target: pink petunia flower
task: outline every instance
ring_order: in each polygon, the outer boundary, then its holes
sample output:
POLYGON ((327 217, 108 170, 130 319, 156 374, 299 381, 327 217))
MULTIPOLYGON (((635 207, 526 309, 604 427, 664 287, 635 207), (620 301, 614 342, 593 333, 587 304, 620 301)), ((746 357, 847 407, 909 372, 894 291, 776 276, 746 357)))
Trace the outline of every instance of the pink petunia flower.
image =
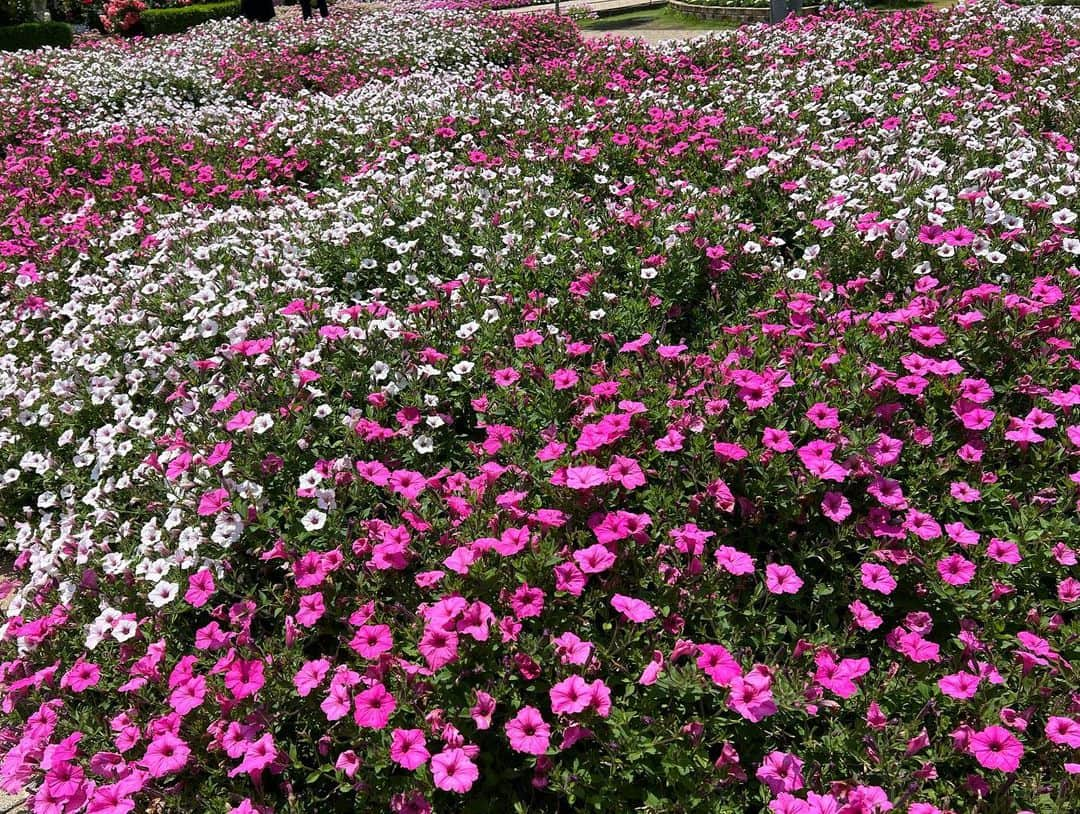
POLYGON ((464 793, 469 791, 479 776, 479 770, 462 748, 448 748, 431 758, 431 768, 432 776, 435 786, 441 790, 459 793, 464 793))
POLYGON ((515 369, 510 367, 494 370, 492 373, 493 380, 498 387, 509 387, 521 379, 521 374, 515 369))
POLYGON ((353 708, 351 693, 347 687, 339 683, 331 683, 327 697, 320 703, 320 708, 326 716, 328 721, 332 722, 344 718, 353 708))
POLYGON ((811 474, 821 479, 842 482, 847 478, 847 470, 831 458, 836 447, 833 443, 817 440, 798 448, 797 455, 811 474))
POLYGON ((771 563, 766 566, 766 587, 769 592, 775 594, 796 594, 800 590, 804 583, 792 566, 771 563))
POLYGON ((610 714, 611 706, 611 695, 610 688, 600 679, 595 679, 589 686, 590 693, 588 706, 600 717, 606 717, 610 714))
POLYGON ((906 530, 923 540, 933 540, 941 536, 942 529, 939 523, 929 514, 910 508, 903 525, 906 530))
POLYGON ((915 663, 936 662, 941 661, 939 645, 926 639, 918 632, 900 630, 895 636, 895 649, 902 653, 915 663))
POLYGON ((516 751, 534 755, 542 755, 546 753, 549 743, 551 731, 550 726, 545 722, 539 710, 531 706, 525 706, 506 724, 505 729, 512 749, 516 751))
POLYGON ((756 723, 776 713, 778 709, 771 692, 772 680, 768 668, 760 664, 754 666, 744 677, 736 676, 731 679, 728 703, 729 708, 737 712, 744 718, 756 723))
POLYGON ((787 792, 781 792, 769 802, 768 811, 772 814, 811 814, 810 803, 787 792))
POLYGON ((256 411, 250 410, 240 410, 226 423, 225 427, 229 432, 244 430, 251 426, 258 415, 256 411))
POLYGON ((215 590, 215 584, 212 573, 208 569, 203 569, 189 576, 187 590, 183 599, 196 608, 203 607, 209 600, 215 590))
POLYGON ((565 487, 576 490, 586 490, 607 484, 611 481, 608 472, 592 465, 584 465, 573 467, 568 467, 565 471, 565 487))
POLYGON ((887 595, 891 594, 898 584, 888 568, 879 564, 863 563, 860 568, 861 576, 861 584, 868 589, 887 595))
POLYGON ((702 644, 697 647, 699 654, 695 664, 717 684, 723 686, 728 686, 735 677, 742 675, 742 668, 726 648, 718 644, 702 644))
POLYGON ((130 796, 130 792, 126 792, 121 783, 98 786, 94 791, 92 796, 87 803, 86 814, 130 814, 135 808, 135 802, 130 796))
POLYGON ((627 620, 636 623, 642 623, 654 618, 656 614, 652 607, 642 600, 616 593, 611 600, 611 606, 627 620))
POLYGON ((748 457, 749 453, 742 445, 730 442, 714 442, 713 447, 715 455, 723 462, 734 462, 743 460, 748 457))
POLYGON ((544 340, 544 336, 539 331, 531 330, 515 335, 514 340, 514 347, 518 349, 524 349, 539 346, 544 340))
POLYGON ((1058 716, 1051 716, 1047 721, 1045 728, 1045 734, 1048 740, 1056 744, 1069 746, 1074 749, 1080 749, 1080 723, 1070 718, 1058 716))
POLYGON ((592 643, 585 641, 572 632, 564 632, 563 634, 552 639, 552 643, 556 646, 556 652, 563 664, 584 665, 588 662, 592 648, 592 643))
POLYGON ((1024 751, 1022 744, 1010 731, 999 725, 992 725, 970 736, 968 750, 983 768, 1010 773, 1016 771, 1021 761, 1024 751))
POLYGON ((279 754, 271 734, 266 733, 248 746, 244 753, 242 763, 228 771, 228 777, 235 777, 241 774, 256 775, 272 764, 279 754))
POLYGON ((1057 591, 1058 599, 1063 603, 1069 604, 1080 601, 1080 581, 1072 577, 1067 577, 1060 581, 1057 587, 1057 591))
POLYGON ((967 584, 975 577, 976 565, 959 554, 952 554, 938 561, 937 568, 939 575, 946 583, 956 586, 967 584))
POLYGON ((375 659, 392 648, 393 644, 393 638, 389 626, 382 624, 368 624, 359 628, 350 643, 350 647, 364 659, 375 659))
POLYGON ((348 778, 352 779, 359 770, 362 764, 360 757, 356 755, 354 751, 350 749, 340 753, 335 763, 335 769, 344 773, 348 778))
POLYGON ((231 441, 226 441, 217 443, 211 453, 205 460, 205 464, 210 467, 216 466, 229 458, 233 446, 231 441))
POLYGON ((662 452, 676 452, 682 450, 685 439, 685 435, 674 428, 668 428, 665 434, 654 442, 655 449, 662 452))
POLYGON ((819 684, 842 698, 849 698, 858 692, 857 680, 870 671, 870 661, 866 658, 836 660, 828 651, 822 651, 815 656, 816 670, 814 678, 819 684))
POLYGON ((824 403, 820 402, 810 406, 805 415, 817 429, 836 429, 840 426, 838 410, 824 403))
POLYGON ((591 690, 588 683, 581 676, 574 674, 550 687, 549 694, 553 713, 562 715, 570 715, 579 713, 588 707, 591 699, 591 690))
POLYGON ((381 729, 386 726, 392 713, 396 708, 396 701, 393 695, 389 693, 381 682, 377 682, 369 688, 357 694, 354 700, 354 720, 357 725, 364 728, 381 729))
POLYGON ((631 458, 615 455, 606 471, 611 483, 617 483, 627 490, 632 490, 646 484, 646 477, 637 461, 631 458))
POLYGON ((987 556, 992 559, 1000 563, 1014 565, 1020 563, 1023 558, 1016 543, 998 538, 991 538, 987 546, 987 556))
POLYGON ((566 562, 554 567, 555 583, 555 591, 562 591, 574 596, 580 596, 584 590, 587 580, 586 575, 573 563, 566 562))
POLYGON ((966 429, 974 431, 986 430, 992 423, 995 417, 995 412, 979 405, 966 398, 960 398, 954 404, 952 410, 954 414, 961 422, 966 429))
POLYGON ((825 494, 821 504, 821 508, 824 515, 834 522, 841 523, 852 514, 852 508, 850 503, 844 495, 837 492, 830 491, 825 494))
POLYGON ((329 671, 330 663, 326 658, 306 662, 294 676, 293 682, 298 694, 302 697, 306 697, 319 686, 329 671))
POLYGON ((553 383, 554 388, 556 391, 569 389, 574 387, 578 382, 580 377, 577 372, 572 369, 564 368, 557 370, 549 377, 553 383))
POLYGON ((141 762, 151 777, 157 778, 176 773, 183 769, 187 764, 190 754, 190 749, 186 743, 172 733, 165 732, 155 738, 148 746, 145 754, 141 762))
POLYGON ((616 557, 605 545, 598 543, 574 552, 573 557, 580 570, 586 574, 601 573, 611 568, 616 563, 616 557))
POLYGON ((664 665, 664 656, 662 652, 657 650, 653 652, 653 656, 644 669, 637 682, 644 686, 655 684, 664 665))
POLYGON ((888 719, 875 700, 869 704, 865 717, 866 723, 871 729, 878 730, 882 730, 888 725, 888 719))
POLYGON ((774 751, 766 755, 761 765, 756 772, 756 777, 769 788, 774 795, 783 792, 793 792, 803 788, 804 782, 801 770, 803 763, 798 757, 792 754, 778 751, 774 751))
POLYGON ((101 677, 101 670, 97 664, 86 661, 80 656, 72 667, 62 678, 60 684, 61 688, 70 690, 74 693, 80 693, 97 685, 101 677))
POLYGON ((768 427, 763 431, 762 443, 766 448, 774 452, 781 453, 788 452, 794 450, 794 446, 790 439, 790 435, 787 431, 776 428, 768 427))
POLYGON ((183 683, 176 686, 172 691, 169 697, 169 705, 179 715, 186 715, 201 705, 205 698, 207 690, 207 684, 205 676, 193 676, 183 683))
POLYGON ((430 756, 423 731, 419 729, 395 729, 392 733, 390 751, 391 759, 406 769, 411 771, 426 763, 430 756))
POLYGON ((860 628, 867 631, 872 631, 883 624, 883 619, 875 613, 864 603, 859 600, 855 600, 848 606, 850 611, 854 615, 855 624, 860 628))
POLYGON ((203 516, 209 516, 214 515, 227 508, 230 504, 228 491, 223 488, 219 488, 204 494, 200 499, 197 511, 198 515, 203 516))
POLYGON ((409 470, 395 470, 390 475, 387 483, 393 493, 401 495, 410 501, 415 501, 427 486, 426 480, 421 473, 409 470))
POLYGON ((250 660, 234 659, 225 674, 224 681, 226 687, 236 699, 241 700, 257 693, 265 684, 263 662, 258 659, 250 660))
POLYGON ((943 814, 941 809, 929 803, 920 802, 916 802, 909 805, 906 814, 943 814))
POLYGON ((456 660, 458 653, 458 638, 457 633, 428 625, 418 645, 418 649, 432 671, 438 670, 444 666, 456 660))
POLYGON ((296 621, 305 627, 313 627, 324 614, 326 609, 324 602, 322 592, 315 592, 300 597, 299 602, 299 608, 296 614, 296 621))
POLYGON ((755 569, 754 560, 747 554, 725 544, 717 547, 714 554, 718 567, 722 568, 730 574, 739 576, 753 573, 755 569))
POLYGON ((938 686, 942 693, 957 700, 964 700, 972 698, 976 693, 981 681, 981 676, 963 671, 941 677, 938 682, 938 686))
POLYGON ((979 533, 966 527, 962 522, 945 523, 945 531, 950 539, 960 545, 966 547, 977 545, 982 536, 979 533))
POLYGON ((545 600, 545 595, 542 589, 523 583, 515 591, 511 598, 511 607, 518 620, 540 616, 543 611, 545 600))
POLYGON ((950 486, 950 493, 953 498, 962 503, 969 503, 978 502, 981 498, 981 494, 979 490, 969 485, 968 483, 960 481, 961 482, 953 482, 950 486))
POLYGON ((493 715, 496 708, 496 700, 489 694, 482 691, 476 691, 476 703, 470 710, 470 715, 478 730, 486 730, 490 728, 493 715))

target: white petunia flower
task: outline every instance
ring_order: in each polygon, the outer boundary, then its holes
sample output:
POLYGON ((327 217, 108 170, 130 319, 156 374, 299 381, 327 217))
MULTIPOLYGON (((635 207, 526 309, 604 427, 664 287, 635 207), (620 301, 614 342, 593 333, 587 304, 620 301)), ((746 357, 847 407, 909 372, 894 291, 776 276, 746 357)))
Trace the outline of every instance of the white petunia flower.
POLYGON ((311 509, 302 517, 301 522, 304 528, 309 531, 316 531, 323 528, 326 522, 326 514, 318 509, 311 509))

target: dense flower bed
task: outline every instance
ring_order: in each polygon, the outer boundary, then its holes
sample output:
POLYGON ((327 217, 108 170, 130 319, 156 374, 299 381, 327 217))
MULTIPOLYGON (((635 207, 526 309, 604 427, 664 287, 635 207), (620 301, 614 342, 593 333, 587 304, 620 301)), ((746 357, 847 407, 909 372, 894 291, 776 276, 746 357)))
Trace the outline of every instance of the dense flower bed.
POLYGON ((661 52, 623 42, 582 43, 567 20, 423 11, 348 12, 341 4, 322 26, 222 21, 178 37, 0 59, 0 539, 8 553, 7 620, 0 630, 0 786, 31 789, 39 814, 148 812, 515 811, 814 812, 1066 811, 1078 792, 1080 729, 1077 531, 1080 435, 1077 89, 1078 15, 984 6, 951 12, 829 17, 736 31, 661 52))

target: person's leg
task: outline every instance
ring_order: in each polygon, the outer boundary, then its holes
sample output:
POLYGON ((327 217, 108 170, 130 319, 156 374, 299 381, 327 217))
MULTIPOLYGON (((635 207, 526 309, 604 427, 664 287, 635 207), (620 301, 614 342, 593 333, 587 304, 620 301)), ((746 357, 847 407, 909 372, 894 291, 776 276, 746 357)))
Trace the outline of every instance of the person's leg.
POLYGON ((300 4, 301 6, 303 19, 307 20, 311 18, 312 16, 311 0, 300 0, 300 4))
POLYGON ((318 0, 318 6, 321 16, 325 18, 328 16, 328 9, 327 0, 318 0))

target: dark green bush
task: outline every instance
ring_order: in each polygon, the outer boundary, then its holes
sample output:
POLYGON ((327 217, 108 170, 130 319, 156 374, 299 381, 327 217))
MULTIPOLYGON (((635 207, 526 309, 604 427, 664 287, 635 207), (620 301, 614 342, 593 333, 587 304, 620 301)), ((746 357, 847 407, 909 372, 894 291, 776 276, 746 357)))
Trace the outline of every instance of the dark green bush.
POLYGON ((211 3, 165 9, 150 9, 141 13, 141 24, 144 33, 149 36, 170 33, 178 33, 210 20, 237 16, 241 14, 239 1, 211 3))
POLYGON ((72 44, 73 34, 71 26, 61 22, 34 22, 17 25, 0 27, 0 51, 12 51, 28 49, 34 49, 45 46, 54 46, 66 48, 72 44))

